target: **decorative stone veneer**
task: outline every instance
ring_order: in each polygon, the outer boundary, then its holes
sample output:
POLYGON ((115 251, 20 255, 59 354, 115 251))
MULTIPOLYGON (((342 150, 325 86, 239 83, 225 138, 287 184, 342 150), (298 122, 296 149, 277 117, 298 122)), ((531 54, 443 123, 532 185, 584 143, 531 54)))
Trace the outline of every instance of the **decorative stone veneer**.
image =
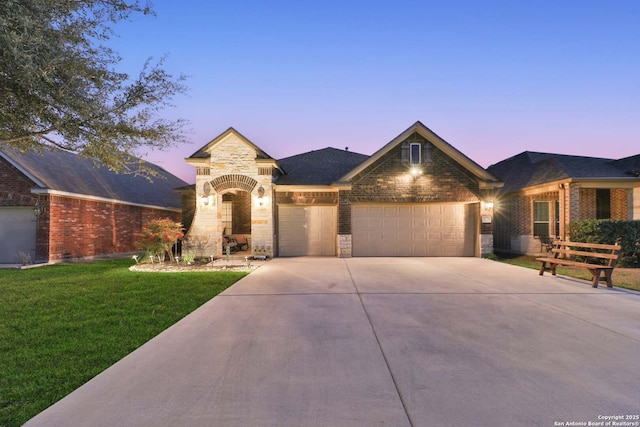
POLYGON ((489 234, 481 234, 480 237, 480 255, 483 257, 494 252, 494 246, 493 235, 489 234))
POLYGON ((352 234, 338 234, 337 238, 338 256, 341 258, 348 258, 352 256, 352 234))
POLYGON ((274 245, 273 204, 273 190, 271 169, 256 162, 257 153, 255 148, 248 144, 235 133, 229 133, 211 148, 210 157, 205 160, 208 164, 199 164, 197 168, 196 183, 196 207, 192 223, 186 237, 187 243, 182 251, 199 256, 222 256, 222 236, 224 229, 222 218, 222 195, 229 192, 245 191, 250 194, 251 204, 251 240, 253 250, 272 257, 274 245), (264 188, 264 195, 261 201, 258 200, 260 187, 264 188))

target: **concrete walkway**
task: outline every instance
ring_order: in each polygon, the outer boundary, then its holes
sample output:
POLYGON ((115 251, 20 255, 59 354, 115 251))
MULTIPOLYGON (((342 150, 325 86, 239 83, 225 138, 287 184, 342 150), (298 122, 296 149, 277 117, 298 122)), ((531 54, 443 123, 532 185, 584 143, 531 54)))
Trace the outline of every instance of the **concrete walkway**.
POLYGON ((592 289, 588 282, 539 274, 535 271, 475 258, 294 258, 274 259, 112 367, 27 423, 27 426, 242 426, 337 426, 553 426, 557 423, 602 421, 602 416, 640 415, 640 294, 618 289, 592 289))

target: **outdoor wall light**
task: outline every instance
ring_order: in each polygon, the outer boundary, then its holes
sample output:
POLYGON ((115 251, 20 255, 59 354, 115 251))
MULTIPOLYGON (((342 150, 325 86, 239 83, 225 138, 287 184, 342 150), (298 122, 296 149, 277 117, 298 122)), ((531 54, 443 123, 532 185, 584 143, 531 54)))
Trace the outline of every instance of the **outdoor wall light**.
POLYGON ((485 205, 487 210, 488 209, 493 209, 494 205, 494 203, 492 202, 488 202, 485 205))
POLYGON ((418 177, 418 176, 422 174, 422 171, 418 168, 415 167, 410 170, 411 177, 412 176, 414 180, 415 181, 418 177))
POLYGON ((205 196, 202 196, 201 199, 202 204, 205 206, 207 206, 209 203, 209 197, 205 196))
POLYGON ((264 198, 265 190, 262 186, 260 186, 257 191, 258 193, 258 201, 260 206, 262 206, 264 202, 264 198))
POLYGON ((40 216, 42 214, 42 210, 41 206, 37 205, 36 204, 33 209, 35 216, 40 216))

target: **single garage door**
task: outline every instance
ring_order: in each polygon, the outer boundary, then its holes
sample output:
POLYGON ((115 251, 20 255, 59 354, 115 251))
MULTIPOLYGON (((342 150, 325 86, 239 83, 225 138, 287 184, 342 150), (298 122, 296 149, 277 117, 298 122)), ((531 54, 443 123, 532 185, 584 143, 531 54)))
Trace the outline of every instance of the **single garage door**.
POLYGON ((333 206, 308 206, 278 205, 278 232, 279 256, 336 256, 337 223, 337 208, 333 206))
POLYGON ((353 204, 352 209, 352 256, 474 256, 476 243, 476 204, 353 204))
POLYGON ((5 264, 14 264, 29 261, 33 262, 35 259, 36 223, 34 212, 32 207, 0 207, 0 263, 5 264), (24 259, 26 255, 29 259, 24 259))

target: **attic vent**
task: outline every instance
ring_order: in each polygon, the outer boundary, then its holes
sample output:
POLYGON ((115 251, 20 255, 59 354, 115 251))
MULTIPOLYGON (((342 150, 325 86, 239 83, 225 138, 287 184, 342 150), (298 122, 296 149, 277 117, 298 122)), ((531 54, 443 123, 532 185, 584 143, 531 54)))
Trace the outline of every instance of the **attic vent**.
POLYGON ((196 174, 199 175, 210 175, 210 167, 196 167, 196 174))
POLYGON ((268 176, 272 174, 272 167, 259 167, 258 170, 258 174, 261 175, 268 176))

